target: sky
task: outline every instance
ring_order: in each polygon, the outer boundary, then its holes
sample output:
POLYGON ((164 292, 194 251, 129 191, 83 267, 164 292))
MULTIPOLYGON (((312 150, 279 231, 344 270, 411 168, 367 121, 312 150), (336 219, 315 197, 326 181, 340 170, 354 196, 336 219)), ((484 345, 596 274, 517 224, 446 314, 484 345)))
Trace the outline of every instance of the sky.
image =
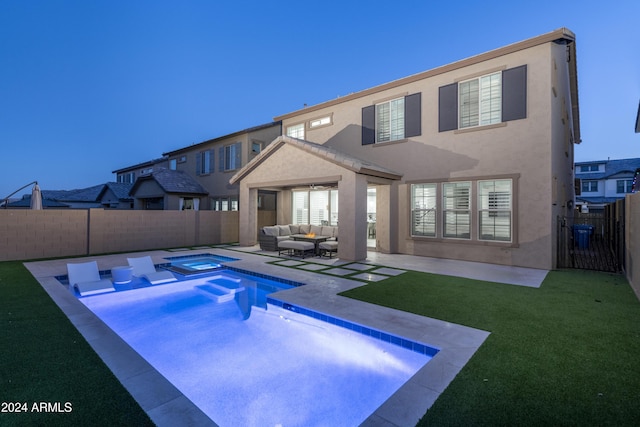
POLYGON ((162 153, 272 121, 274 117, 456 61, 564 27, 576 33, 579 99, 582 143, 575 149, 575 161, 640 157, 640 134, 633 133, 640 97, 640 1, 551 0, 527 1, 389 1, 311 0, 303 1, 133 0, 0 0, 0 144, 3 161, 0 165, 0 195, 2 199, 34 180, 45 190, 68 190, 88 187, 116 180, 112 171, 161 157, 162 153))

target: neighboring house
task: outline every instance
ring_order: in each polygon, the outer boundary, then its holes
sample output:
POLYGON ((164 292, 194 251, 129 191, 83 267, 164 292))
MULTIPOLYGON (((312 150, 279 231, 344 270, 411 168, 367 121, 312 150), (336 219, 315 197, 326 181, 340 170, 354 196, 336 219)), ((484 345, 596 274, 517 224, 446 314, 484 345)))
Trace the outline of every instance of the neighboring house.
MULTIPOLYGON (((281 134, 281 122, 272 122, 243 130, 175 150, 163 153, 164 158, 168 159, 168 169, 181 171, 191 175, 208 193, 208 197, 200 199, 200 209, 207 210, 238 210, 239 186, 229 184, 229 179, 243 166, 258 155, 268 144, 281 134)), ((262 195, 266 198, 272 193, 266 192, 262 195)))
POLYGON ((206 200, 208 194, 207 190, 198 183, 191 175, 184 171, 171 170, 162 168, 157 168, 151 173, 137 178, 129 193, 135 200, 135 209, 154 210, 200 210, 202 200, 206 200))
MULTIPOLYGON (((78 209, 103 208, 132 209, 133 200, 128 194, 133 184, 126 184, 111 182, 82 189, 68 190, 42 190, 43 209, 63 209, 67 208, 78 209)), ((8 204, 7 208, 29 208, 31 195, 29 194, 24 196, 21 200, 8 204)))
POLYGON ((162 157, 123 168, 111 172, 116 174, 116 180, 118 183, 133 184, 138 177, 152 173, 155 169, 162 168, 169 168, 168 158, 162 157))
POLYGON ((231 185, 240 185, 240 245, 256 244, 258 195, 264 189, 277 191, 278 224, 296 223, 329 224, 339 226, 339 257, 346 260, 365 260, 372 222, 376 225, 372 249, 383 252, 416 255, 549 269, 556 266, 556 217, 572 213, 574 202, 573 146, 580 141, 575 35, 564 27, 556 31, 427 71, 274 118, 282 122, 283 134, 231 178, 231 185))
POLYGON ((625 197, 625 195, 632 192, 633 180, 636 172, 640 167, 640 158, 633 158, 631 159, 607 160, 584 162, 579 162, 575 164, 575 176, 579 180, 580 194, 576 198, 576 205, 583 212, 603 212, 605 205, 612 203, 625 197))

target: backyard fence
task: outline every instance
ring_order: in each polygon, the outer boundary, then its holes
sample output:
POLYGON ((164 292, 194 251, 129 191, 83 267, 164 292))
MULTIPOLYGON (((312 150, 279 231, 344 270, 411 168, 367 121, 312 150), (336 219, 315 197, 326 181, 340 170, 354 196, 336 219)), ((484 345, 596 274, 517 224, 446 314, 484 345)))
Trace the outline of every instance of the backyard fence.
POLYGON ((54 257, 81 256, 108 253, 218 244, 238 241, 239 216, 237 211, 173 211, 81 209, 56 210, 0 209, 0 261, 33 259, 54 257))
POLYGON ((593 213, 587 214, 577 213, 572 217, 558 217, 558 257, 557 264, 559 268, 572 268, 613 272, 623 272, 625 265, 625 203, 624 199, 605 207, 604 213, 593 213))

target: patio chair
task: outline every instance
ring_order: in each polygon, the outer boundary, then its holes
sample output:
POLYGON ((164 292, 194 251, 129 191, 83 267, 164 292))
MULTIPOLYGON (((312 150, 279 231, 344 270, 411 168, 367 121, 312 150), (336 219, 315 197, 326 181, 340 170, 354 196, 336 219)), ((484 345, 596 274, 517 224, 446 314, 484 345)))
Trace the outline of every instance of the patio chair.
POLYGON ((79 294, 83 296, 116 291, 112 283, 109 279, 101 279, 96 261, 91 261, 85 263, 67 264, 67 268, 69 283, 71 287, 76 289, 79 294))
POLYGON ((176 277, 170 272, 165 270, 157 271, 150 256, 143 256, 145 257, 127 258, 128 263, 133 269, 133 276, 145 278, 147 280, 152 284, 159 284, 177 281, 176 277))

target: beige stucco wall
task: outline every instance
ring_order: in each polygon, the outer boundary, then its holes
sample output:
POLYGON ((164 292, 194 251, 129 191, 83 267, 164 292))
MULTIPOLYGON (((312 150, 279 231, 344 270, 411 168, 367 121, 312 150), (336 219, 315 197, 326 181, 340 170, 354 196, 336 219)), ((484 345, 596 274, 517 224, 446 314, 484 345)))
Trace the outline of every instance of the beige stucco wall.
POLYGON ((390 227, 391 242, 378 246, 402 253, 542 268, 555 267, 555 217, 568 213, 566 201, 573 199, 573 149, 565 150, 566 128, 571 122, 562 116, 570 104, 565 46, 547 43, 465 67, 333 105, 307 112, 303 110, 283 120, 283 129, 290 125, 314 118, 331 115, 334 124, 313 130, 307 129, 305 139, 330 146, 342 152, 377 164, 403 174, 402 180, 394 184, 388 201, 391 211, 397 213, 390 227), (489 179, 504 176, 514 178, 514 234, 517 238, 512 244, 444 239, 415 239, 410 236, 410 212, 409 185, 415 182, 440 182, 448 180, 489 179), (470 130, 438 132, 438 87, 496 70, 512 68, 527 64, 527 118, 470 130), (361 112, 363 107, 417 92, 422 93, 422 132, 420 136, 392 143, 361 146, 361 112), (555 59, 557 76, 551 76, 555 59))
POLYGON ((210 211, 134 211, 91 209, 89 210, 0 210, 0 261, 67 256, 77 256, 106 253, 225 243, 238 242, 239 216, 237 211, 220 212, 210 211))
POLYGON ((626 195, 625 206, 625 271, 626 277, 639 300, 640 298, 640 193, 626 195))

